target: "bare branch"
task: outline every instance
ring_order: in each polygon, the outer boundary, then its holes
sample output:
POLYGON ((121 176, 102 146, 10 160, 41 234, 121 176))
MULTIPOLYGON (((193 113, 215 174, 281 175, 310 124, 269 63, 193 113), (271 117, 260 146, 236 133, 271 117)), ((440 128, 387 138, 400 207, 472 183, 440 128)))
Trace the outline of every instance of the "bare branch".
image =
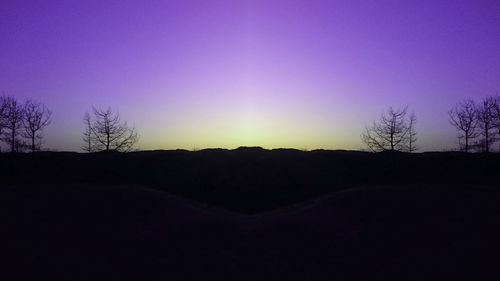
POLYGON ((458 104, 452 109, 448 112, 450 120, 450 124, 457 128, 459 141, 464 140, 464 144, 461 144, 461 149, 465 151, 465 152, 469 152, 473 140, 478 137, 478 131, 477 106, 473 100, 469 99, 458 104))
POLYGON ((90 152, 95 151, 109 151, 113 150, 118 151, 129 151, 138 140, 138 135, 135 128, 128 126, 126 122, 121 121, 118 112, 114 113, 110 107, 104 109, 92 107, 94 117, 93 121, 88 113, 84 117, 85 129, 83 139, 85 143, 83 150, 90 152))
POLYGON ((24 145, 23 140, 19 137, 23 126, 24 111, 23 108, 15 98, 8 96, 2 98, 2 108, 3 114, 2 128, 2 132, 1 139, 10 146, 10 152, 17 152, 23 149, 24 145))
POLYGON ((24 113, 23 123, 24 129, 22 136, 30 140, 30 146, 32 153, 40 149, 42 137, 41 131, 51 123, 52 112, 48 109, 41 103, 30 100, 27 100, 25 104, 23 109, 24 113), (38 144, 35 142, 38 140, 38 144))
POLYGON ((477 143, 477 145, 482 152, 490 152, 490 148, 493 143, 497 140, 497 131, 493 130, 497 127, 496 110, 498 106, 498 99, 492 96, 489 96, 484 99, 477 109, 477 117, 478 123, 479 133, 482 138, 477 143))
POLYGON ((407 119, 407 106, 402 109, 393 109, 391 106, 388 111, 382 113, 379 122, 374 122, 371 127, 366 127, 361 137, 363 142, 373 151, 395 150, 406 151, 413 151, 416 134, 414 130, 414 125, 416 121, 416 118, 413 113, 413 119, 407 119), (413 134, 413 138, 408 137, 413 134))

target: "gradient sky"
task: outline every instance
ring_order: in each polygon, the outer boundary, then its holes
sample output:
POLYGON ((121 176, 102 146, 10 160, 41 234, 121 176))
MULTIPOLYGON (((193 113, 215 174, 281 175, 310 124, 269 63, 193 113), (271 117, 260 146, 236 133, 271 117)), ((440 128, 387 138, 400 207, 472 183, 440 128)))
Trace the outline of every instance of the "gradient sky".
POLYGON ((377 118, 386 107, 408 105, 418 116, 419 146, 424 150, 441 150, 455 147, 455 130, 448 124, 447 111, 457 102, 468 97, 479 99, 500 91, 500 0, 453 1, 449 0, 387 1, 313 1, 234 0, 230 1, 141 1, 2 0, 0 4, 0 91, 20 99, 33 98, 45 103, 53 112, 53 122, 45 133, 45 148, 61 150, 78 150, 81 144, 82 116, 93 105, 118 109, 123 119, 136 126, 141 137, 137 147, 141 149, 162 149, 248 146, 341 149, 359 149, 364 147, 360 139, 363 128, 377 118))

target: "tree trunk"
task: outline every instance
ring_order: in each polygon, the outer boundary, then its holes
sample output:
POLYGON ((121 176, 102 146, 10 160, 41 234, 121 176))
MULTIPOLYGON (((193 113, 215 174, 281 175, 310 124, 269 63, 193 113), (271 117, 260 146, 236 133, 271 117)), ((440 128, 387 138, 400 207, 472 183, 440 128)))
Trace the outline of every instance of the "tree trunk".
POLYGON ((109 142, 110 136, 108 132, 107 136, 106 149, 106 151, 109 151, 110 141, 109 142))
POLYGON ((32 137, 32 143, 31 145, 32 153, 36 152, 35 151, 35 134, 33 134, 32 137))
POLYGON ((391 138, 390 136, 391 140, 391 151, 394 151, 394 139, 393 141, 394 136, 391 132, 391 138))
POLYGON ((12 153, 15 152, 15 131, 16 130, 12 129, 11 134, 11 151, 12 153))
POLYGON ((489 129, 488 131, 489 124, 486 124, 485 127, 485 152, 489 153, 489 129))

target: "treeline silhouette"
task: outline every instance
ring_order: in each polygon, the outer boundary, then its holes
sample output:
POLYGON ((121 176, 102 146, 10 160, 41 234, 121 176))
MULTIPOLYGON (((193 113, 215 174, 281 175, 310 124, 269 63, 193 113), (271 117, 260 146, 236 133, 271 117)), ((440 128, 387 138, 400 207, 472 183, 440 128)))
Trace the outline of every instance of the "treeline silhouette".
POLYGON ((0 140, 9 147, 11 152, 21 152, 27 150, 31 150, 32 152, 39 151, 41 148, 44 128, 50 124, 51 120, 52 112, 41 103, 33 100, 28 100, 22 103, 13 97, 7 96, 0 96, 0 140))
POLYGON ((494 144, 500 140, 500 96, 489 96, 478 102, 472 99, 468 99, 457 104, 454 108, 449 111, 450 122, 457 130, 460 150, 467 152, 471 151, 486 152, 490 152, 494 144))
MULTIPOLYGON (((494 144, 500 141, 500 96, 487 96, 479 102, 469 99, 463 101, 457 104, 448 112, 450 124, 457 130, 458 144, 458 150, 466 152, 492 152, 494 144)), ((9 147, 10 152, 40 151, 42 144, 42 130, 51 123, 52 112, 41 103, 31 100, 21 103, 12 96, 0 96, 0 140, 9 147)), ((128 126, 127 122, 121 121, 118 111, 114 111, 109 107, 105 109, 92 107, 91 114, 86 112, 83 119, 84 125, 82 150, 86 152, 114 151, 123 152, 130 152, 139 139, 137 131, 134 127, 128 126)), ((414 152, 418 150, 416 124, 417 118, 415 113, 408 114, 408 106, 396 109, 390 107, 387 111, 382 113, 378 121, 374 121, 371 126, 366 126, 361 135, 362 141, 367 145, 368 149, 375 152, 388 151, 414 152)))
MULTIPOLYGON (((500 98, 497 94, 496 96, 488 96, 477 102, 472 99, 467 99, 457 104, 448 112, 450 124, 457 130, 458 144, 458 150, 466 152, 491 152, 494 144, 500 140, 500 98)), ((415 126, 417 119, 415 113, 408 115, 408 106, 401 109, 394 109, 390 107, 387 112, 382 113, 380 119, 365 129, 361 136, 362 141, 373 151, 395 151, 412 152, 418 149, 416 145, 417 137, 415 126)), ((500 152, 500 148, 496 151, 500 152)))

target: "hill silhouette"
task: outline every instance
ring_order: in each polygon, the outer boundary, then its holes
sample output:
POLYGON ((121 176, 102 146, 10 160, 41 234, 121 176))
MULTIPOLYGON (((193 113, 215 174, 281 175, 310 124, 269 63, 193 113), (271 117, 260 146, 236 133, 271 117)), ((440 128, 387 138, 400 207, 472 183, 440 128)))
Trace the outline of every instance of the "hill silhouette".
POLYGON ((154 151, 127 153, 113 152, 85 154, 62 152, 45 152, 30 154, 0 154, 1 183, 0 190, 0 258, 4 267, 0 276, 4 280, 314 280, 500 280, 500 272, 496 263, 500 251, 499 236, 500 191, 498 172, 500 155, 446 152, 413 154, 393 152, 374 153, 347 151, 277 149, 269 150, 256 147, 243 147, 233 150, 221 149, 154 151))
POLYGON ((268 150, 257 147, 241 147, 233 150, 221 149, 205 149, 198 151, 174 150, 125 153, 114 152, 85 154, 65 152, 43 152, 31 154, 0 154, 0 168, 3 174, 0 184, 4 185, 19 184, 58 184, 81 183, 104 184, 137 184, 168 192, 231 210, 249 214, 263 212, 362 184, 413 184, 417 183, 438 184, 477 184, 500 185, 498 174, 500 166, 500 154, 474 154, 455 152, 402 153, 394 152, 369 153, 365 152, 320 150, 304 151, 289 149, 278 149, 268 150))

